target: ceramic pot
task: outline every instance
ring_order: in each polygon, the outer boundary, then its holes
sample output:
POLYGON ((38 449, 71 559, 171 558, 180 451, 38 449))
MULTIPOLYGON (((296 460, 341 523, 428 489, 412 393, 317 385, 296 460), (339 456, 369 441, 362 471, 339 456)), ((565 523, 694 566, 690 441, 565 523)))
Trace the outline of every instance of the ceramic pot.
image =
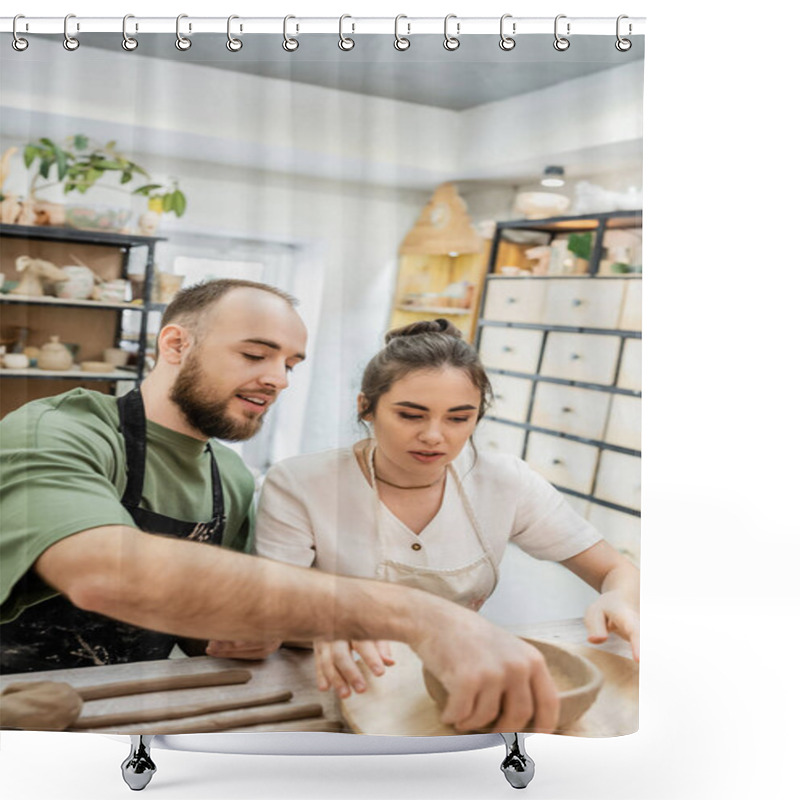
POLYGON ((59 298, 66 299, 75 299, 84 300, 90 297, 94 287, 94 274, 91 269, 83 266, 74 265, 61 268, 69 277, 66 281, 60 282, 56 285, 56 294, 59 298))
POLYGON ((72 355, 67 347, 60 343, 58 336, 50 336, 50 342, 41 347, 38 360, 38 368, 46 370, 67 370, 71 368, 73 364, 73 360, 72 355))
POLYGON ((6 353, 3 357, 3 364, 6 368, 13 369, 21 369, 29 367, 29 360, 27 356, 21 353, 6 353))

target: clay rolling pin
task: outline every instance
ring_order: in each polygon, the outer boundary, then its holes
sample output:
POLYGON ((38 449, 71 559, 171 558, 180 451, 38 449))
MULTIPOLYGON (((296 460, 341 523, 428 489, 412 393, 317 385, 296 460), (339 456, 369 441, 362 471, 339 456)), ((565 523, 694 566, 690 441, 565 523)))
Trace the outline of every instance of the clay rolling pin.
MULTIPOLYGON (((172 723, 148 725, 144 733, 158 735, 212 732, 235 729, 262 724, 272 724, 301 719, 305 719, 323 716, 321 704, 305 704, 277 709, 269 708, 261 708, 246 710, 236 714, 223 713, 203 719, 191 718, 172 723)), ((304 726, 300 730, 307 730, 304 726)))
POLYGON ((229 685, 247 683, 252 677, 252 673, 245 669, 231 669, 215 672, 172 676, 112 683, 88 687, 77 687, 76 691, 84 701, 139 694, 212 686, 229 685))
POLYGON ((153 709, 139 709, 130 711, 89 716, 83 716, 71 725, 70 730, 127 725, 139 723, 193 717, 240 708, 269 705, 289 702, 293 695, 289 690, 276 693, 205 703, 197 703, 175 707, 165 707, 153 709))

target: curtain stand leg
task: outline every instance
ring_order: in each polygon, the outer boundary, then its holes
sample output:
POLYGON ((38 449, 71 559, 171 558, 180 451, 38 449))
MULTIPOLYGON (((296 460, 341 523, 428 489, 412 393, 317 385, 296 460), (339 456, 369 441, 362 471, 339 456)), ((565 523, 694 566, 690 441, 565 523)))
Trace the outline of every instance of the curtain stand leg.
POLYGON ((518 733, 503 733, 502 736, 506 746, 506 756, 500 767, 510 785, 515 788, 522 789, 526 787, 534 777, 535 767, 534 762, 525 751, 523 734, 518 733))
POLYGON ((122 776, 127 785, 134 791, 139 791, 145 788, 149 783, 157 769, 150 756, 150 745, 154 735, 131 735, 131 750, 128 756, 121 764, 122 776))

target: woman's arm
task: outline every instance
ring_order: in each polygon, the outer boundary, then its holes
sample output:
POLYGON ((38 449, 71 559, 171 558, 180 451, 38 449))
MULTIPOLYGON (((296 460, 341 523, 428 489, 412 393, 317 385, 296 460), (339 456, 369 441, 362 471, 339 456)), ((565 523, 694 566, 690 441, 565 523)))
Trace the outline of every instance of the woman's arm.
POLYGON ((600 597, 587 609, 584 620, 589 634, 589 642, 598 643, 606 641, 609 631, 616 632, 631 643, 634 660, 639 661, 639 570, 607 542, 603 540, 576 555, 561 562, 565 566, 600 593, 600 597))

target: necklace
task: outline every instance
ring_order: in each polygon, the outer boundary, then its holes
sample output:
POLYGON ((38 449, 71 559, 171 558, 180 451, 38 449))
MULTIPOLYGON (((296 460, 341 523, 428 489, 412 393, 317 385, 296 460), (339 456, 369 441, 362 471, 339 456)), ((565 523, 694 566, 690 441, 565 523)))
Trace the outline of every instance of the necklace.
POLYGON ((402 486, 391 482, 375 474, 376 480, 392 487, 404 490, 411 490, 429 488, 440 482, 444 476, 441 476, 431 483, 423 485, 411 486, 402 486))
POLYGON ((428 484, 413 486, 405 486, 399 485, 378 476, 375 467, 375 447, 370 452, 366 453, 362 451, 360 455, 366 461, 369 470, 375 481, 383 483, 397 489, 406 490, 415 490, 429 488, 440 482, 444 479, 446 472, 434 481, 428 484))

